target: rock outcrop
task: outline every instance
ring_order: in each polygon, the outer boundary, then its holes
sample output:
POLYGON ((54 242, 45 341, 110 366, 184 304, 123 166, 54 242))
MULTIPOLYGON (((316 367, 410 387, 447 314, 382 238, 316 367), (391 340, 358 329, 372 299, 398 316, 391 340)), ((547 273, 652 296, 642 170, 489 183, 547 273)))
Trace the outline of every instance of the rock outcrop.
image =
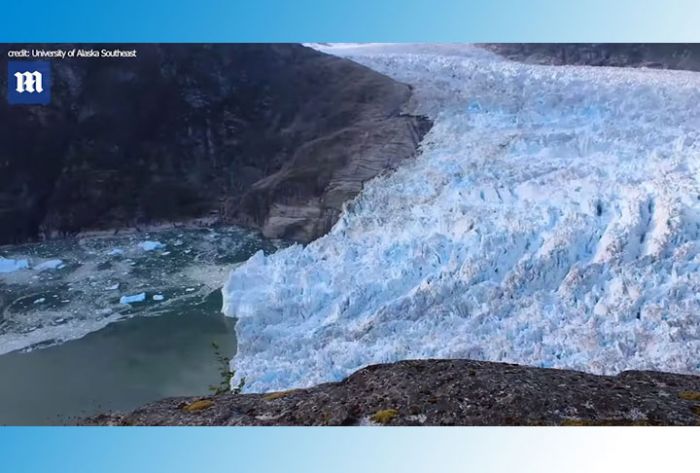
POLYGON ((700 421, 700 377, 647 371, 628 371, 615 376, 598 376, 575 371, 535 368, 508 364, 462 360, 417 360, 365 367, 341 382, 320 385, 312 388, 262 394, 227 394, 204 398, 174 398, 156 402, 127 414, 104 414, 82 422, 91 425, 440 425, 698 425, 700 421))
MULTIPOLYGON (((294 44, 228 44, 206 45, 122 45, 121 49, 137 49, 137 58, 82 58, 50 60, 53 72, 52 102, 47 106, 8 106, 6 99, 6 76, 0 77, 0 233, 0 244, 78 233, 87 229, 109 229, 208 216, 230 223, 240 223, 261 229, 266 236, 308 241, 326 232, 337 218, 342 203, 359 192, 363 182, 412 155, 430 123, 421 118, 404 115, 402 109, 411 96, 410 87, 352 62, 294 44)), ((25 48, 65 49, 103 46, 52 44, 25 48)), ((0 45, 0 57, 7 58, 7 51, 18 46, 0 45)))
POLYGON ((480 46, 512 60, 533 64, 562 65, 579 65, 625 67, 641 67, 700 71, 700 44, 676 44, 600 43, 507 43, 505 44, 484 44, 480 46))

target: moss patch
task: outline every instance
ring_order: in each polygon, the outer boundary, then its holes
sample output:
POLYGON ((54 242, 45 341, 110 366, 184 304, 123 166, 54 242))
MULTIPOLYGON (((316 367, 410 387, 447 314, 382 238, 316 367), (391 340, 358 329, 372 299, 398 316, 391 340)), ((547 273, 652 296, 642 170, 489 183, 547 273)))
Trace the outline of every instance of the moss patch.
POLYGON ((563 426, 586 426, 591 425, 590 421, 582 419, 566 419, 561 422, 562 427, 563 426))
POLYGON ((696 391, 683 391, 679 393, 678 397, 681 399, 689 401, 700 401, 700 392, 696 391))
POLYGON ((201 399, 188 404, 183 407, 183 410, 189 413, 192 413, 204 410, 214 405, 214 401, 207 399, 201 399))
POLYGON ((263 400, 267 401, 271 401, 289 396, 295 392, 295 390, 286 390, 288 391, 271 392, 273 393, 266 394, 263 398, 263 400))
POLYGON ((564 419, 561 423, 562 426, 648 426, 653 424, 646 420, 632 420, 626 419, 604 418, 602 419, 564 419))
POLYGON ((398 414, 398 410, 394 409, 387 409, 383 410, 380 410, 373 414, 370 418, 373 422, 385 425, 395 418, 398 414))

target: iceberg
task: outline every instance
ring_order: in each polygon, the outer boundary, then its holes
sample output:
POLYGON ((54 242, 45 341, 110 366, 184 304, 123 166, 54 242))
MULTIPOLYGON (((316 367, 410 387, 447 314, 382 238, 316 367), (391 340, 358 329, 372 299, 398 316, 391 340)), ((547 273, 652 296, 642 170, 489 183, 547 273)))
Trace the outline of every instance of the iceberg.
POLYGON ((143 302, 146 300, 146 296, 145 291, 141 293, 132 295, 125 295, 120 298, 120 304, 129 304, 143 302))
POLYGON ((48 270, 61 269, 64 264, 62 260, 58 259, 52 259, 43 262, 33 267, 37 271, 43 271, 48 270))
POLYGON ((166 248, 164 247, 166 246, 162 243, 157 241, 143 241, 138 244, 139 248, 140 248, 144 251, 152 251, 162 249, 166 248))
POLYGON ((0 273, 9 273, 17 271, 23 269, 29 269, 29 264, 28 260, 24 259, 11 259, 0 257, 0 273))
POLYGON ((365 365, 414 358, 469 358, 610 374, 629 369, 649 369, 700 374, 700 107, 700 74, 691 72, 614 68, 544 66, 519 64, 466 49, 457 54, 421 46, 347 47, 332 50, 414 87, 415 111, 429 116, 434 122, 417 159, 405 162, 393 173, 368 182, 359 196, 348 204, 330 233, 306 246, 294 245, 266 257, 261 251, 233 270, 223 288, 223 313, 237 319, 238 352, 231 364, 236 370, 235 386, 244 376, 248 392, 288 389, 339 380, 365 365))

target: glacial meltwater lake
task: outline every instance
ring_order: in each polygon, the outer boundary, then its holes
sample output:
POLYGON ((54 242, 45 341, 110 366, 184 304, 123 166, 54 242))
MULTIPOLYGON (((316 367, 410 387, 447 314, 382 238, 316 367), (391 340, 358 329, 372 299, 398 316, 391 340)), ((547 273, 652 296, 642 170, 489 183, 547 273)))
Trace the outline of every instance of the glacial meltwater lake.
POLYGON ((104 412, 128 410, 164 397, 208 394, 210 386, 220 384, 221 378, 214 342, 224 356, 235 354, 235 320, 222 316, 220 288, 230 270, 260 250, 270 254, 285 243, 261 239, 256 233, 234 227, 220 228, 171 229, 141 233, 59 240, 40 243, 0 247, 0 425, 71 424, 79 418, 104 412))

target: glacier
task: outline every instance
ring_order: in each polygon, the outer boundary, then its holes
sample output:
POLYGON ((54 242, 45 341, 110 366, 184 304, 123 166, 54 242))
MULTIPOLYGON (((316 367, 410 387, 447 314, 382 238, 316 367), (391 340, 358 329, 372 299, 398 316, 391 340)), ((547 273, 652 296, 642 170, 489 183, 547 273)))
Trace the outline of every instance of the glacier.
POLYGON ((327 235, 307 245, 294 245, 266 257, 261 251, 231 272, 223 288, 225 315, 237 318, 238 352, 231 363, 236 372, 234 386, 245 377, 247 392, 296 388, 337 380, 368 364, 414 358, 470 358, 610 374, 629 369, 650 369, 699 374, 700 368, 700 73, 616 68, 524 65, 505 60, 472 46, 346 45, 317 48, 350 58, 413 87, 415 97, 407 113, 425 114, 435 122, 416 158, 369 182, 358 197, 346 205, 338 222, 327 235))

